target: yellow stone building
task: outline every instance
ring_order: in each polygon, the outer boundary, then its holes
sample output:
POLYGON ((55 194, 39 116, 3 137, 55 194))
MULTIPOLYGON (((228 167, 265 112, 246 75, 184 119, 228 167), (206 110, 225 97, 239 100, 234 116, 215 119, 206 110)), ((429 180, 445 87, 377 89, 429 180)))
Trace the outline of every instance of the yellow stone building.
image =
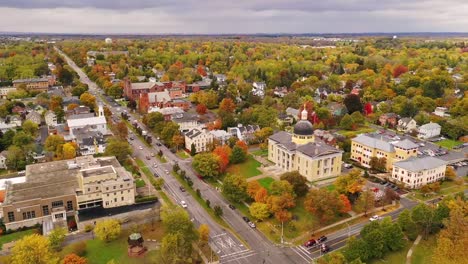
POLYGON ((314 181, 341 175, 342 151, 333 147, 318 139, 314 139, 313 126, 307 119, 307 112, 305 109, 301 114, 301 119, 294 127, 294 131, 292 134, 284 131, 281 131, 271 136, 268 141, 268 159, 274 163, 278 167, 285 171, 297 171, 309 181, 314 181))
POLYGON ((372 157, 385 158, 386 160, 386 171, 392 171, 393 163, 399 161, 405 160, 411 157, 417 157, 418 145, 407 139, 401 140, 395 140, 392 138, 375 133, 368 134, 361 134, 352 139, 351 150, 351 159, 358 162, 365 167, 370 167, 370 161, 372 157))

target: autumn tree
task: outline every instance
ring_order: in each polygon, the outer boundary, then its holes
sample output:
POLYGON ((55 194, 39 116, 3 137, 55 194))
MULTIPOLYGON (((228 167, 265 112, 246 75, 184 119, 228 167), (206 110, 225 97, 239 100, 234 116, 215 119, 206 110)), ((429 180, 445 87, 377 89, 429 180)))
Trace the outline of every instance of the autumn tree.
POLYGON ((234 201, 240 202, 246 199, 247 197, 247 182, 244 177, 243 177, 239 175, 233 175, 235 174, 231 175, 228 175, 224 178, 222 188, 222 192, 229 200, 234 201))
POLYGON ((342 212, 344 206, 342 200, 338 196, 337 192, 331 192, 325 189, 311 189, 306 196, 304 202, 304 206, 310 213, 315 214, 319 218, 321 223, 326 223, 335 218, 334 217, 342 212))
POLYGON ((71 159, 76 157, 76 142, 75 144, 70 142, 66 143, 65 143, 62 148, 64 149, 62 151, 63 155, 63 159, 71 159))
POLYGON ((289 193, 285 193, 281 195, 274 195, 268 196, 267 200, 267 204, 269 207, 270 212, 271 212, 276 215, 274 216, 276 217, 278 213, 284 215, 283 211, 287 212, 287 209, 293 208, 296 204, 293 196, 289 193))
POLYGON ((352 210, 352 208, 351 203, 346 195, 342 194, 340 194, 339 197, 343 205, 343 209, 342 207, 341 213, 346 213, 352 210))
POLYGON ((253 181, 248 182, 246 191, 250 198, 255 199, 255 196, 259 189, 262 188, 258 181, 255 180, 253 181))
POLYGON ((357 201, 356 200, 355 209, 358 212, 364 212, 364 213, 367 217, 367 213, 373 209, 375 205, 375 196, 373 192, 368 190, 361 192, 357 201))
POLYGON ((361 192, 365 182, 361 175, 361 171, 357 169, 353 169, 347 174, 340 176, 335 180, 334 184, 336 188, 337 191, 342 194, 348 195, 355 196, 360 192, 361 192))
POLYGON ((221 146, 217 146, 213 151, 213 155, 214 153, 218 157, 220 172, 223 173, 225 172, 229 164, 230 158, 232 152, 231 148, 227 145, 223 145, 221 146))
POLYGON ((53 252, 50 246, 50 241, 45 237, 37 234, 33 234, 24 237, 16 242, 14 246, 11 251, 10 264, 47 264, 54 263, 58 262, 58 259, 53 252))
POLYGON ((179 134, 177 134, 173 136, 172 139, 173 144, 175 145, 177 150, 179 150, 180 147, 184 145, 185 141, 185 137, 179 134))
POLYGON ((95 109, 96 107, 96 97, 91 94, 87 92, 81 94, 80 98, 80 102, 84 105, 90 108, 91 109, 95 109))
POLYGON ((289 172, 283 173, 280 177, 280 179, 288 182, 293 186, 294 192, 297 196, 301 197, 308 193, 309 188, 307 184, 307 179, 303 176, 297 171, 291 171, 293 172, 289 172))
POLYGON ((408 72, 408 68, 406 66, 402 65, 397 65, 393 70, 393 76, 394 78, 398 78, 401 75, 407 72, 408 72))
POLYGON ((64 228, 59 228, 61 227, 57 228, 56 228, 49 233, 48 237, 50 244, 50 246, 53 250, 58 251, 60 250, 65 239, 66 233, 67 235, 67 230, 64 228))
POLYGON ((86 259, 83 257, 81 257, 73 253, 66 255, 63 259, 61 263, 62 264, 86 264, 88 263, 86 259))
POLYGON ((454 171, 453 167, 448 166, 446 167, 445 178, 452 181, 456 179, 457 176, 455 170, 454 171))
POLYGON ((125 122, 121 121, 115 125, 115 129, 116 133, 115 133, 117 137, 123 140, 126 140, 128 136, 128 128, 125 122))
POLYGON ((287 193, 294 197, 297 195, 294 193, 294 189, 293 187, 288 181, 284 180, 279 180, 281 181, 274 181, 270 186, 270 193, 273 195, 277 195, 279 196, 284 194, 287 193))
POLYGON ((205 224, 201 224, 198 229, 199 237, 199 241, 202 246, 207 245, 209 239, 210 231, 209 226, 205 224))
POLYGON ((255 202, 250 205, 249 210, 250 214, 256 219, 261 221, 269 217, 270 216, 270 212, 267 205, 268 204, 255 202))
POLYGON ((207 107, 203 104, 198 104, 196 107, 196 111, 199 115, 203 115, 206 114, 207 110, 207 107))
POLYGON ((193 159, 192 165, 194 169, 200 176, 205 177, 216 177, 220 176, 220 169, 219 160, 218 156, 212 153, 201 153, 196 155, 195 155, 193 159))
POLYGON ((95 227, 93 232, 95 233, 97 238, 105 242, 109 242, 114 240, 118 238, 120 236, 121 232, 121 227, 119 221, 115 219, 108 219, 104 220, 98 221, 95 227))
POLYGON ((38 130, 38 124, 35 123, 30 120, 25 120, 22 125, 22 130, 33 137, 37 136, 38 130))
POLYGON ((236 106, 232 99, 228 98, 224 98, 221 102, 219 106, 219 111, 221 111, 229 113, 234 113, 236 106))
POLYGON ((361 100, 359 96, 354 94, 348 94, 345 98, 343 102, 345 105, 347 109, 349 114, 351 114, 357 111, 362 113, 363 107, 361 100))
POLYGON ((255 194, 254 200, 257 202, 262 203, 266 203, 268 198, 268 194, 267 190, 263 187, 261 187, 255 194))

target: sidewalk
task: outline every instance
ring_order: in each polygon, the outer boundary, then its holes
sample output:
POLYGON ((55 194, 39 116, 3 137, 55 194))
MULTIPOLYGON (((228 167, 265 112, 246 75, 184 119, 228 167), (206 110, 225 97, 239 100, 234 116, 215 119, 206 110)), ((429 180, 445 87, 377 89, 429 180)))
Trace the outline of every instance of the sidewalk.
POLYGON ((412 246, 409 250, 406 257, 406 264, 411 264, 411 259, 414 248, 418 245, 422 237, 423 236, 419 235, 418 236, 412 246))

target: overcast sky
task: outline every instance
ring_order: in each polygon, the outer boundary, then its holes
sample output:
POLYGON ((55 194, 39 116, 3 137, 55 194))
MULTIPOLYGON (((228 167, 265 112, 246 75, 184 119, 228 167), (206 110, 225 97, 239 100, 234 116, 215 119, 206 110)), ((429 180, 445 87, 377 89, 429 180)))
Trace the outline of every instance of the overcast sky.
POLYGON ((468 0, 0 0, 0 31, 17 32, 72 33, 99 33, 108 34, 121 33, 188 34, 233 33, 349 33, 374 32, 468 32, 468 0))

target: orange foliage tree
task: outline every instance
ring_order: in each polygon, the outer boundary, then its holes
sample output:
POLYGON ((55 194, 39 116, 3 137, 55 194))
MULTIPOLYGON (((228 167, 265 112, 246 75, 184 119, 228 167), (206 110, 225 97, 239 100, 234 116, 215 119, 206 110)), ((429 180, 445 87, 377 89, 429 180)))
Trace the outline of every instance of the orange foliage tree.
POLYGON ((261 186, 258 181, 249 181, 247 187, 247 192, 250 198, 255 199, 255 196, 257 192, 261 187, 261 186))
POLYGON ((198 104, 196 107, 196 112, 201 115, 202 115, 206 114, 207 110, 207 109, 206 105, 202 104, 198 104))
POLYGON ((260 187, 260 188, 256 193, 254 198, 256 202, 262 203, 266 203, 268 199, 268 194, 267 190, 264 187, 260 187))
POLYGON ((233 113, 235 111, 236 107, 236 105, 231 98, 224 98, 221 102, 219 108, 219 110, 224 112, 233 113))
POLYGON ((62 264, 86 264, 88 263, 86 259, 77 255, 73 253, 66 255, 62 261, 62 264))
POLYGON ((218 146, 213 150, 213 154, 214 154, 220 158, 218 160, 219 164, 219 168, 222 173, 226 171, 227 167, 229 164, 229 158, 231 154, 231 149, 228 145, 224 145, 222 146, 218 146))
POLYGON ((248 149, 248 148, 247 144, 243 141, 240 140, 236 142, 237 147, 238 145, 247 155, 248 149))
POLYGON ((347 196, 343 194, 340 194, 339 197, 342 202, 343 206, 342 210, 341 211, 342 213, 346 213, 352 210, 351 204, 347 196))

